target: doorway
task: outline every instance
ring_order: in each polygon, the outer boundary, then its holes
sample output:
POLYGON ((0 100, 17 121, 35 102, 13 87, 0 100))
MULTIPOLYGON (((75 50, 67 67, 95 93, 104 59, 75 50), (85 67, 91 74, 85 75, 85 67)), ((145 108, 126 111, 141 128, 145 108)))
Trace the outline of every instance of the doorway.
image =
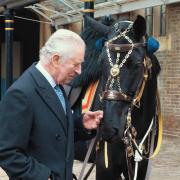
MULTIPOLYGON (((39 20, 38 16, 33 12, 29 10, 24 8, 25 9, 16 10, 15 12, 15 16, 14 21, 13 42, 13 81, 14 81, 30 66, 33 62, 38 61, 39 55, 39 40, 40 26, 38 22, 36 22, 28 20, 28 19, 32 19, 39 20), (16 17, 23 17, 23 19, 19 18, 16 17)), ((0 27, 0 32, 0 91, 1 89, 0 98, 5 94, 6 88, 5 90, 6 85, 6 68, 5 47, 5 40, 4 21, 4 17, 0 15, 0 24, 4 25, 0 27)))

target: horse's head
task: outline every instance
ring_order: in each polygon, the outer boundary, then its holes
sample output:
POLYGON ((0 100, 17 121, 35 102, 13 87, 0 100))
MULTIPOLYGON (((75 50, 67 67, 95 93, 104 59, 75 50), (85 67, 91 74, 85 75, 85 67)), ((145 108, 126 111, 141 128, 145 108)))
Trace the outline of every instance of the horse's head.
POLYGON ((102 78, 103 82, 103 88, 102 99, 103 103, 104 117, 101 127, 103 139, 110 142, 117 140, 122 139, 125 131, 128 126, 131 111, 133 106, 138 104, 139 99, 142 90, 143 82, 146 78, 147 72, 145 65, 145 59, 147 50, 146 45, 147 43, 145 39, 146 29, 146 23, 144 17, 138 16, 134 23, 128 21, 120 22, 116 23, 112 28, 106 29, 109 39, 106 43, 105 47, 102 53, 101 57, 103 64, 103 74, 102 78))

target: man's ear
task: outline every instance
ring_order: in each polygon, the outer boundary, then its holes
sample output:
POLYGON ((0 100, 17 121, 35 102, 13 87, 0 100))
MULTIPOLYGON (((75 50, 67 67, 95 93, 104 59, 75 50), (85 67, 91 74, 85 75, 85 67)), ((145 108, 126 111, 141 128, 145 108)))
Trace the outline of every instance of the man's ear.
POLYGON ((52 57, 52 64, 55 66, 59 65, 61 62, 60 56, 58 54, 54 54, 52 57))

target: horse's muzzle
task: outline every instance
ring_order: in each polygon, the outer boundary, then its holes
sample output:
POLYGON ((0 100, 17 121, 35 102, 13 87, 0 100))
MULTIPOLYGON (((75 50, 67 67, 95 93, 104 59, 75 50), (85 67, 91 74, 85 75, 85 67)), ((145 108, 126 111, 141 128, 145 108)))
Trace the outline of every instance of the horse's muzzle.
POLYGON ((101 131, 102 137, 103 140, 108 142, 109 143, 119 142, 121 141, 123 137, 123 133, 120 133, 119 129, 115 128, 109 128, 111 129, 106 128, 102 128, 102 133, 101 131))

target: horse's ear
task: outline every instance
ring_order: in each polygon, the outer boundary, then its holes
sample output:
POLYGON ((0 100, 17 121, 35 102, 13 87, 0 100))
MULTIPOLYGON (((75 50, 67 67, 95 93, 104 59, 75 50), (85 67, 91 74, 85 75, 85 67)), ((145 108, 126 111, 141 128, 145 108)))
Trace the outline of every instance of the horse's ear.
POLYGON ((144 18, 145 17, 143 17, 139 15, 138 15, 136 19, 133 24, 133 28, 135 36, 135 40, 136 39, 139 41, 143 35, 144 36, 146 33, 146 22, 144 18))
POLYGON ((96 31, 100 33, 101 33, 106 36, 109 32, 110 31, 110 27, 107 26, 101 23, 90 17, 86 15, 84 15, 84 19, 87 21, 89 26, 90 26, 96 31))

